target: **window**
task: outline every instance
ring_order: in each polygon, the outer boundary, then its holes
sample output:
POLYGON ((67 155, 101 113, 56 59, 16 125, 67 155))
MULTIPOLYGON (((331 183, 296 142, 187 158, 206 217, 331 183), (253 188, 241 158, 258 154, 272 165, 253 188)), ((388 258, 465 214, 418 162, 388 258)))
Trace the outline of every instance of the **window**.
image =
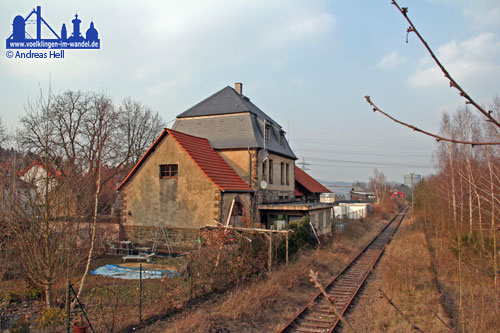
POLYGON ((272 184, 273 184, 273 161, 271 158, 269 161, 269 183, 272 184))
POLYGON ((280 132, 280 145, 284 146, 285 140, 285 132, 281 131, 280 132))
POLYGON ((263 161, 262 164, 262 180, 267 180, 267 161, 263 161))
POLYGON ((285 163, 283 162, 281 162, 281 166, 280 171, 281 171, 280 173, 281 185, 284 185, 285 183, 285 163))
POLYGON ((265 124, 265 140, 268 141, 270 140, 270 136, 271 126, 270 124, 265 124))
POLYGON ((287 185, 291 184, 289 182, 289 163, 286 163, 286 185, 287 185))
POLYGON ((160 165, 160 179, 166 179, 173 178, 177 178, 178 172, 178 165, 176 164, 170 164, 168 165, 160 165))

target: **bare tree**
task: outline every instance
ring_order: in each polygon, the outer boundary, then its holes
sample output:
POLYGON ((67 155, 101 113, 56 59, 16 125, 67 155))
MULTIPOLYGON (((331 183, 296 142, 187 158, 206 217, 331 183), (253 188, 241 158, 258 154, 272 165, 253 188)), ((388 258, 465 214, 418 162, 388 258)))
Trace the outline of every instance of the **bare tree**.
POLYGON ((155 113, 149 108, 143 105, 139 102, 132 100, 130 97, 123 100, 119 108, 119 130, 121 139, 126 140, 125 144, 119 145, 128 151, 122 153, 129 158, 125 161, 125 166, 130 167, 136 164, 145 151, 152 143, 159 133, 165 127, 165 123, 161 118, 157 112, 155 113))
POLYGON ((374 176, 369 178, 370 188, 374 193, 376 198, 376 204, 379 205, 383 202, 388 193, 388 189, 386 176, 380 171, 378 169, 374 169, 374 176))
MULTIPOLYGON (((117 114, 110 98, 104 94, 93 94, 91 104, 92 105, 84 124, 84 143, 87 148, 84 152, 90 177, 93 181, 94 188, 93 193, 94 208, 93 212, 90 245, 87 261, 78 292, 78 297, 82 293, 90 267, 95 245, 99 198, 103 181, 102 176, 103 162, 112 162, 117 157, 114 153, 114 147, 110 144, 113 142, 112 136, 117 134, 117 114)), ((124 162, 127 156, 125 156, 120 164, 124 162)))
POLYGON ((0 147, 7 139, 7 132, 5 126, 4 127, 1 117, 0 120, 0 147))
POLYGON ((29 256, 41 264, 35 265, 35 261, 26 259, 25 271, 29 278, 46 289, 47 304, 52 304, 52 284, 63 276, 70 280, 72 268, 86 260, 85 270, 79 287, 78 294, 82 293, 92 260, 96 252, 97 226, 98 214, 110 204, 101 200, 103 186, 109 187, 108 183, 117 173, 124 164, 133 164, 138 160, 164 123, 159 116, 138 102, 126 99, 118 110, 111 99, 106 93, 94 93, 68 90, 56 96, 49 94, 46 98, 41 92, 39 98, 28 102, 25 108, 26 113, 21 119, 22 128, 18 131, 21 147, 38 158, 47 174, 43 177, 45 188, 41 191, 37 191, 37 198, 30 202, 36 206, 23 212, 21 205, 9 216, 11 236, 20 240, 17 244, 23 244, 27 242, 31 245, 20 247, 15 251, 23 252, 23 256, 29 256), (68 259, 68 251, 70 247, 79 258, 68 259), (56 170, 61 176, 54 179, 52 170, 56 170), (89 226, 86 235, 81 233, 85 225, 89 226), (43 241, 34 239, 35 235, 43 235, 43 241), (41 226, 21 229, 16 226, 31 226, 41 226), (46 257, 34 256, 34 252, 44 254, 46 257), (79 240, 71 238, 79 236, 79 240), (55 243, 49 241, 57 239, 55 243))
MULTIPOLYGON (((26 108, 27 115, 20 120, 25 127, 18 133, 22 143, 39 157, 40 169, 42 174, 32 179, 27 178, 12 184, 8 194, 9 208, 6 212, 6 233, 9 240, 8 245, 16 254, 23 268, 24 274, 35 284, 44 289, 46 302, 49 307, 53 305, 53 286, 60 279, 68 275, 70 270, 77 269, 80 258, 79 248, 87 243, 79 239, 79 224, 70 222, 67 218, 74 206, 72 200, 74 189, 71 178, 58 177, 53 171, 56 167, 58 160, 53 143, 56 130, 51 124, 50 115, 53 101, 50 91, 46 97, 41 93, 38 98, 29 102, 26 108), (67 259, 71 254, 72 260, 67 259)), ((12 182, 16 181, 13 176, 12 182)))

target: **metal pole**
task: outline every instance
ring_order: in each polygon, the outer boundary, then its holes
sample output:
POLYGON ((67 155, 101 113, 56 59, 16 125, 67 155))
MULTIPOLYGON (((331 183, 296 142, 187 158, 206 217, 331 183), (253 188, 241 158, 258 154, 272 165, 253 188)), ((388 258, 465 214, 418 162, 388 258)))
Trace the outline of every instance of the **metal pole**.
POLYGON ((93 333, 95 333, 95 332, 89 320, 82 304, 78 298, 76 293, 74 289, 70 283, 69 287, 71 291, 74 295, 77 302, 80 307, 81 310, 86 320, 89 325, 89 327, 93 333))
POLYGON ((189 254, 189 265, 188 269, 189 279, 190 299, 194 298, 193 297, 193 282, 192 265, 192 256, 193 255, 189 254))
POLYGON ((70 333, 70 320, 71 322, 70 314, 71 316, 70 309, 70 301, 71 303, 70 296, 70 282, 68 278, 67 282, 66 291, 66 332, 69 333, 70 333))
POLYGON ((411 179, 411 183, 412 195, 412 211, 414 208, 414 188, 413 175, 413 171, 410 175, 411 179))
POLYGON ((269 273, 271 273, 272 267, 272 233, 270 233, 269 236, 269 243, 268 260, 268 267, 269 273))
POLYGON ((286 266, 288 266, 288 262, 289 246, 289 234, 288 232, 285 234, 286 238, 286 266))
POLYGON ((139 293, 139 322, 141 325, 142 321, 142 263, 140 263, 140 276, 139 293))

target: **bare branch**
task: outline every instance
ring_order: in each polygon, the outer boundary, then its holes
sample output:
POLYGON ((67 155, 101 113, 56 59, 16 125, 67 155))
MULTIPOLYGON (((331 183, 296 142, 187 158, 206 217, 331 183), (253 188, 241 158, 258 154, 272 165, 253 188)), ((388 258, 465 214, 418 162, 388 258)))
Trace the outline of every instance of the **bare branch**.
POLYGON ((437 142, 443 141, 460 144, 473 145, 471 146, 488 145, 500 145, 500 142, 487 142, 465 141, 448 138, 423 130, 412 125, 399 120, 391 116, 383 111, 374 104, 371 100, 370 96, 366 95, 365 98, 368 103, 372 106, 374 112, 379 112, 388 118, 399 124, 409 128, 413 130, 424 134, 431 137, 435 138, 437 142))
POLYGON ((353 332, 356 332, 354 328, 351 325, 345 318, 335 307, 333 303, 334 301, 333 297, 329 296, 321 283, 319 279, 319 272, 314 272, 311 268, 309 274, 311 278, 310 281, 314 283, 315 287, 319 289, 325 298, 328 300, 328 304, 330 309, 349 330, 353 332))
POLYGON ((382 289, 383 288, 379 287, 379 290, 381 297, 385 298, 390 305, 401 315, 402 315, 405 320, 413 327, 411 328, 420 332, 425 332, 421 329, 408 318, 393 302, 385 293, 382 289))
POLYGON ((450 87, 456 88, 459 92, 460 96, 466 99, 466 103, 472 105, 488 119, 488 121, 494 124, 500 128, 500 123, 491 115, 492 111, 487 111, 474 101, 470 95, 466 93, 464 89, 455 81, 446 69, 441 63, 436 56, 430 47, 416 28, 408 16, 408 8, 406 7, 401 8, 396 0, 392 0, 392 4, 396 6, 399 11, 405 18, 410 25, 411 26, 407 29, 407 33, 414 32, 421 41, 435 62, 439 67, 443 73, 446 78, 450 81, 450 87))

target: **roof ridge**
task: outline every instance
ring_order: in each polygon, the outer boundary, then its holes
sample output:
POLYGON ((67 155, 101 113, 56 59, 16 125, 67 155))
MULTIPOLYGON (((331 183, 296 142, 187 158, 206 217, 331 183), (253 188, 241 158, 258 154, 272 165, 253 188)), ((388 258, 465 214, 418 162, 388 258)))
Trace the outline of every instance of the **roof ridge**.
POLYGON ((194 105, 177 116, 176 118, 182 118, 184 114, 188 112, 209 100, 214 97, 220 94, 229 88, 230 89, 234 91, 237 94, 235 90, 231 87, 228 84, 227 86, 214 93, 201 101, 194 105))

